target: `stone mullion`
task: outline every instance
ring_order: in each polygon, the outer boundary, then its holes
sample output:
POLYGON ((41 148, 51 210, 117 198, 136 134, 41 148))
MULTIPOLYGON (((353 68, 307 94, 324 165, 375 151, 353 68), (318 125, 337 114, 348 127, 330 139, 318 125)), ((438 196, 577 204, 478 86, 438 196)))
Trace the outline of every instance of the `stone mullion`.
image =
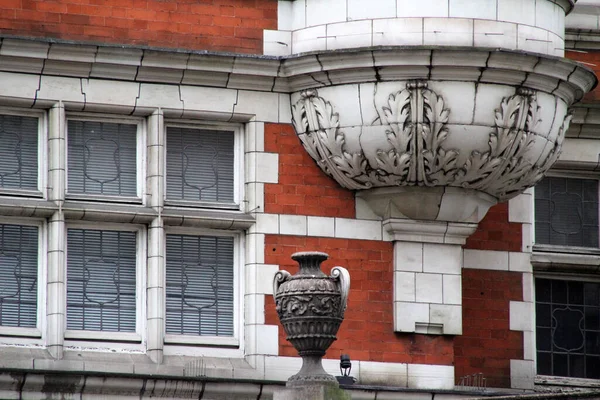
POLYGON ((48 221, 48 234, 46 314, 46 341, 49 352, 56 359, 63 358, 64 332, 66 325, 66 243, 65 239, 66 229, 64 215, 62 208, 65 198, 66 176, 66 152, 65 111, 63 103, 58 103, 51 108, 49 112, 48 157, 48 190, 47 195, 49 200, 55 202, 59 208, 48 221))
POLYGON ((162 110, 156 110, 148 119, 147 142, 147 174, 146 183, 147 191, 146 204, 158 212, 158 216, 149 224, 148 231, 147 280, 146 296, 147 302, 147 319, 146 323, 147 335, 147 354, 155 363, 162 363, 163 356, 165 325, 165 236, 162 214, 165 194, 165 142, 164 119, 162 110))

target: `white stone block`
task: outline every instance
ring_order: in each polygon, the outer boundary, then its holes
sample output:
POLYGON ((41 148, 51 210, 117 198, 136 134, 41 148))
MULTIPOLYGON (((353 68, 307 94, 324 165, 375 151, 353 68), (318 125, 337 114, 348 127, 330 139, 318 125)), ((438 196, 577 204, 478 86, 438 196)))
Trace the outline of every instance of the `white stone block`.
POLYGON ((371 2, 366 2, 363 0, 347 0, 347 14, 348 20, 357 20, 383 18, 392 18, 396 17, 396 0, 379 0, 371 2))
POLYGON ((269 214, 261 213, 255 215, 256 223, 250 229, 250 233, 279 234, 279 214, 269 214))
POLYGON ((474 47, 486 47, 512 49, 517 49, 517 25, 514 23, 480 20, 474 20, 474 47))
POLYGON ((400 302, 394 302, 394 331, 399 332, 415 332, 415 323, 429 323, 429 305, 422 303, 400 302))
POLYGON ((139 83, 135 82, 116 81, 92 79, 82 79, 81 84, 81 89, 85 95, 86 104, 85 108, 87 109, 94 105, 109 106, 115 106, 116 109, 122 112, 126 110, 134 110, 139 92, 139 83))
POLYGON ((255 153, 254 152, 256 159, 255 171, 256 175, 255 180, 259 182, 266 183, 278 183, 278 176, 279 155, 276 153, 266 153, 259 152, 255 153))
POLYGON ((309 216, 307 221, 308 225, 308 236, 321 237, 335 237, 335 219, 326 217, 317 217, 309 216))
POLYGON ((212 112, 222 113, 230 118, 234 110, 237 99, 237 90, 221 88, 220 89, 196 86, 180 85, 181 100, 183 103, 185 111, 212 112))
POLYGON ((535 0, 498 0, 498 21, 504 21, 533 26, 535 23, 535 0))
POLYGON ((423 243, 423 272, 454 274, 460 274, 463 262, 461 245, 447 244, 423 243))
POLYGON ((36 92, 39 86, 40 81, 38 76, 26 74, 18 74, 14 73, 0 72, 0 86, 2 89, 0 97, 10 97, 27 99, 27 102, 32 104, 36 96, 36 92))
POLYGON ((423 243, 413 242, 408 242, 396 241, 394 244, 394 270, 399 271, 406 271, 423 272, 423 243))
POLYGON ((554 21, 554 7, 558 7, 555 3, 548 1, 537 1, 536 4, 535 18, 536 20, 535 26, 549 31, 556 32, 556 27, 554 21))
POLYGON ((529 253, 513 252, 509 252, 509 271, 524 272, 532 272, 531 259, 531 254, 529 253))
POLYGON ((263 51, 264 55, 281 56, 291 55, 292 46, 291 37, 292 36, 291 31, 273 30, 263 30, 263 51))
MULTIPOLYGON (((449 124, 472 124, 475 105, 475 95, 476 91, 474 83, 460 82, 439 82, 433 81, 429 83, 429 88, 438 93, 443 93, 445 104, 461 104, 461 107, 453 107, 449 115, 449 124)), ((436 61, 434 57, 434 65, 436 61)))
POLYGON ((518 389, 534 389, 535 367, 535 362, 530 360, 510 360, 510 366, 511 388, 518 389))
POLYGON ((278 27, 277 25, 278 30, 283 31, 290 31, 294 29, 293 26, 294 11, 293 6, 294 2, 283 0, 279 0, 277 6, 278 18, 277 16, 278 27))
POLYGON ((381 221, 358 220, 354 219, 336 218, 335 221, 335 237, 338 238, 359 239, 368 240, 381 240, 382 236, 381 221))
POLYGON ((596 30, 600 28, 600 19, 598 15, 587 14, 583 13, 570 13, 566 18, 565 24, 567 28, 574 29, 583 29, 596 30))
POLYGON ((449 16, 452 18, 471 18, 495 20, 496 18, 496 0, 449 0, 449 16))
POLYGON ((346 22, 327 25, 327 50, 350 48, 368 47, 372 45, 372 23, 369 19, 365 21, 346 22))
POLYGON ((443 303, 443 291, 442 274, 415 273, 416 291, 416 301, 420 303, 443 303))
POLYGON ((534 330, 534 303, 528 302, 510 301, 509 310, 509 320, 510 330, 517 331, 523 331, 525 332, 534 330))
POLYGON ((359 374, 360 378, 358 383, 362 385, 388 386, 403 387, 407 387, 407 380, 408 366, 404 363, 397 363, 361 361, 359 363, 359 374))
POLYGON ((535 332, 523 332, 523 347, 524 351, 523 356, 525 360, 535 360, 536 355, 535 332))
POLYGON ((298 235, 305 236, 307 233, 307 217, 299 215, 280 215, 280 234, 287 235, 298 235))
POLYGON ((522 194, 509 200, 509 222, 526 223, 533 223, 533 216, 534 212, 533 207, 534 207, 533 196, 529 194, 522 194))
POLYGON ((479 84, 477 88, 475 107, 474 124, 481 125, 488 125, 493 119, 495 114, 495 110, 500 107, 499 99, 513 95, 515 91, 513 87, 503 85, 485 84, 479 84))
POLYGON ((458 305, 462 304, 462 282, 461 275, 451 275, 443 274, 443 304, 451 304, 458 305))
POLYGON ((39 90, 37 93, 37 100, 62 100, 66 102, 73 102, 82 104, 85 102, 85 98, 81 90, 81 83, 80 79, 55 76, 50 76, 42 75, 39 85, 39 90))
POLYGON ((251 182, 245 184, 245 192, 247 204, 244 208, 248 211, 259 213, 264 211, 264 183, 251 182))
POLYGON ((387 19, 373 20, 373 46, 379 46, 406 45, 423 45, 423 22, 422 18, 397 18, 395 19, 387 19))
POLYGON ((523 224, 522 227, 522 251, 524 252, 531 253, 533 248, 533 224, 523 224))
POLYGON ((518 50, 528 51, 536 53, 548 54, 550 41, 548 35, 548 31, 535 27, 524 25, 518 25, 518 39, 517 46, 518 50))
POLYGON ((265 296, 262 294, 246 294, 244 297, 244 319, 246 324, 265 324, 265 296))
POLYGON ((255 122, 253 121, 246 124, 245 145, 244 150, 247 152, 264 152, 264 122, 255 122))
POLYGON ((296 54, 313 51, 326 50, 326 25, 321 25, 319 26, 311 27, 295 31, 292 34, 292 54, 296 54))
POLYGON ((184 105, 180 97, 180 89, 178 85, 166 85, 141 83, 139 97, 137 101, 137 107, 162 108, 166 109, 179 110, 183 111, 184 105))
POLYGON ((279 97, 277 93, 240 90, 238 92, 237 102, 234 108, 234 114, 238 114, 255 115, 255 121, 272 122, 278 122, 279 112, 279 97))
POLYGON ((394 274, 394 301, 409 302, 415 302, 416 285, 415 282, 415 273, 405 272, 400 272, 396 271, 394 274))
MULTIPOLYGON (((307 27, 306 22, 306 0, 295 0, 292 2, 292 11, 293 15, 292 26, 291 31, 302 29, 307 27)), ((290 1, 284 0, 285 1, 289 2, 290 1)))
POLYGON ((291 123, 292 121, 291 113, 290 94, 283 94, 279 93, 279 123, 291 123))
POLYGON ((534 283, 533 273, 522 273, 523 299, 524 302, 531 302, 531 303, 535 302, 535 298, 534 283))
POLYGON ((279 342, 278 337, 278 326, 274 325, 254 325, 246 327, 251 340, 253 341, 255 351, 252 354, 274 355, 278 355, 278 346, 279 342))
POLYGON ((247 289, 246 293, 255 293, 269 295, 273 295, 273 279, 275 275, 279 270, 279 266, 270 264, 247 264, 246 267, 247 271, 247 275, 254 275, 252 276, 248 276, 249 284, 247 284, 247 289), (253 280, 255 284, 251 284, 253 280))
POLYGON ((456 46, 473 46, 473 20, 458 18, 447 19, 441 18, 424 18, 424 45, 445 46, 443 45, 456 46))
POLYGON ((454 367, 452 366, 416 364, 408 364, 408 387, 414 389, 454 389, 454 367))
POLYGON ((443 333, 447 335, 462 335, 462 305, 432 304, 431 304, 430 307, 430 324, 439 324, 443 325, 443 333))
POLYGON ((500 251, 480 250, 464 249, 464 261, 463 268, 476 269, 499 270, 508 271, 509 269, 509 263, 508 252, 500 251))
POLYGON ((397 0, 397 17, 448 17, 449 15, 448 0, 423 0, 419 1, 405 0, 397 0))
POLYGON ((265 234, 246 234, 246 257, 245 261, 249 264, 264 264, 265 242, 265 234))
POLYGON ((314 26, 346 21, 347 13, 347 7, 346 0, 306 0, 306 26, 314 26))
POLYGON ((279 381, 286 381, 291 376, 297 373, 300 369, 302 365, 302 359, 299 357, 265 357, 265 379, 279 381))

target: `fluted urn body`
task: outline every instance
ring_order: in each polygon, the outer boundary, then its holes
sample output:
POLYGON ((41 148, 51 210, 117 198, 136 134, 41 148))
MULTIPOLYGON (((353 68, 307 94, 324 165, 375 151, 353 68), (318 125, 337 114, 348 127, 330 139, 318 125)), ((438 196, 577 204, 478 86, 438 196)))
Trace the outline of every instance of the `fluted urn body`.
POLYGON ((344 316, 350 284, 349 275, 346 269, 339 267, 332 268, 331 276, 325 275, 320 268, 321 263, 329 257, 326 253, 316 252, 303 252, 293 254, 291 258, 299 263, 300 271, 293 276, 286 271, 279 271, 274 277, 274 294, 277 313, 287 335, 287 340, 291 342, 303 359, 303 366, 299 373, 291 377, 288 382, 288 386, 292 386, 306 382, 316 382, 337 385, 336 379, 324 371, 321 360, 330 346, 336 339, 336 335, 344 316))

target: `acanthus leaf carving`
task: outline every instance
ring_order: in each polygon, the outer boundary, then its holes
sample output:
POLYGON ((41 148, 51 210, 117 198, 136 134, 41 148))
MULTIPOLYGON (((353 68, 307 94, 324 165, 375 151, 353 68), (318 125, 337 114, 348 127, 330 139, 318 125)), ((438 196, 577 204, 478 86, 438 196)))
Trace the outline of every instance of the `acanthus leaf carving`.
POLYGON ((385 105, 378 109, 379 117, 371 125, 383 125, 389 148, 376 150, 373 158, 367 158, 363 151, 352 153, 346 150, 345 134, 340 127, 339 118, 331 103, 319 96, 316 89, 303 92, 300 99, 293 107, 293 122, 305 148, 323 170, 345 187, 351 189, 363 189, 386 186, 455 186, 483 191, 502 200, 512 197, 526 188, 535 184, 558 158, 562 141, 570 120, 569 115, 565 118, 553 148, 544 158, 532 154, 538 135, 541 116, 535 90, 521 88, 514 95, 503 98, 498 109, 494 113, 494 129, 489 134, 487 151, 472 150, 462 164, 458 164, 461 149, 449 148, 443 144, 451 134, 448 125, 450 109, 446 108, 443 97, 428 87, 425 81, 408 82, 406 88, 390 94, 385 105))

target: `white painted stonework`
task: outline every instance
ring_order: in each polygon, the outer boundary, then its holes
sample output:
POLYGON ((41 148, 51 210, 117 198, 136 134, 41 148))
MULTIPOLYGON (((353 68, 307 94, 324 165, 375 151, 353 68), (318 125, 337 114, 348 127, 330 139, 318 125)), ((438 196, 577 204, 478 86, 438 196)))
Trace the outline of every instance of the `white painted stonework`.
MULTIPOLYGON (((559 1, 513 0, 428 0, 416 2, 409 0, 380 0, 368 3, 358 0, 338 0, 334 1, 316 0, 279 0, 279 22, 277 31, 264 31, 264 52, 269 55, 289 55, 315 51, 380 46, 459 46, 503 48, 559 56, 564 55, 564 43, 565 13, 571 11, 572 5, 566 0, 559 1)), ((585 19, 587 25, 592 26, 594 21, 585 19)))

